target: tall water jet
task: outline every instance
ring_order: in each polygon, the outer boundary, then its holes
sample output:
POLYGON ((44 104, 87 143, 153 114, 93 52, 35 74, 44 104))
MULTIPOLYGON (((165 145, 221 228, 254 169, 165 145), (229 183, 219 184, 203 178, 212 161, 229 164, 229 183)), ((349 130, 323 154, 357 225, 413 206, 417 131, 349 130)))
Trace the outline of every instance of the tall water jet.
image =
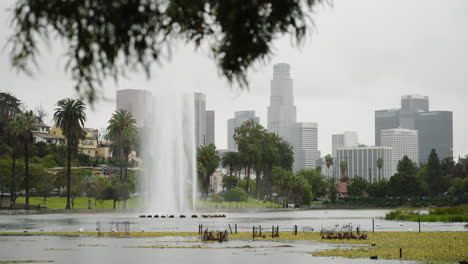
POLYGON ((166 214, 171 214, 191 211, 194 207, 195 198, 197 192, 195 136, 194 132, 194 100, 193 93, 186 93, 174 91, 157 91, 147 102, 148 113, 147 120, 142 132, 143 136, 142 144, 144 180, 142 184, 145 211, 166 214))

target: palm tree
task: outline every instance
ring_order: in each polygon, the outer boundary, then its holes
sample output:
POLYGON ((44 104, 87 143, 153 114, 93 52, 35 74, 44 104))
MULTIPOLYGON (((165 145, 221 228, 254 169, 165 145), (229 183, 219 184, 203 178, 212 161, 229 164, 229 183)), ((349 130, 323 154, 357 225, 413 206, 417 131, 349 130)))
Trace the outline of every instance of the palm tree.
POLYGON ((381 170, 383 166, 384 161, 383 160, 381 157, 377 159, 377 163, 378 171, 379 175, 378 173, 378 180, 380 180, 381 176, 381 170))
POLYGON ((330 175, 329 174, 330 167, 333 165, 333 159, 331 155, 329 154, 325 156, 325 160, 327 169, 327 177, 328 179, 330 175))
POLYGON ((32 138, 33 140, 32 132, 32 128, 33 124, 37 119, 34 114, 33 111, 26 111, 26 112, 22 114, 23 127, 21 135, 23 143, 24 143, 24 150, 25 172, 25 210, 29 209, 29 173, 29 145, 32 144, 32 138))
POLYGON ((235 167, 237 160, 236 162, 237 157, 236 152, 230 152, 232 151, 224 153, 221 159, 221 163, 222 167, 227 168, 228 166, 230 176, 232 176, 235 167))
POLYGON ((66 98, 61 100, 57 102, 57 106, 58 106, 55 110, 53 118, 55 122, 56 126, 60 127, 66 139, 67 151, 67 200, 66 209, 71 209, 70 205, 71 189, 71 159, 72 153, 76 150, 78 146, 79 140, 83 138, 84 134, 83 127, 86 120, 86 112, 85 114, 86 107, 82 101, 77 99, 66 98))
POLYGON ((341 161, 340 163, 341 177, 343 178, 347 176, 348 175, 345 175, 347 171, 348 165, 347 161, 345 160, 341 161))
POLYGON ((10 208, 13 208, 15 202, 16 184, 16 162, 17 146, 21 139, 22 132, 24 127, 23 117, 20 113, 11 119, 9 123, 9 134, 12 140, 12 164, 10 192, 10 208))
MULTIPOLYGON (((121 109, 115 112, 110 120, 106 129, 106 139, 112 142, 110 149, 111 152, 118 157, 119 161, 120 169, 120 181, 128 182, 128 157, 131 151, 135 149, 138 133, 138 129, 136 126, 136 121, 133 117, 131 113, 126 110, 121 109), (124 178, 122 173, 124 169, 125 173, 124 178)), ((126 200, 124 200, 123 208, 126 209, 126 200)))
POLYGON ((120 180, 127 180, 128 172, 128 157, 132 150, 134 150, 136 145, 136 141, 138 134, 138 129, 136 126, 136 121, 133 117, 131 113, 126 110, 117 110, 112 116, 108 123, 108 127, 106 129, 106 139, 112 142, 110 147, 110 151, 119 158, 120 170, 120 180), (125 173, 125 178, 122 174, 124 169, 125 173))

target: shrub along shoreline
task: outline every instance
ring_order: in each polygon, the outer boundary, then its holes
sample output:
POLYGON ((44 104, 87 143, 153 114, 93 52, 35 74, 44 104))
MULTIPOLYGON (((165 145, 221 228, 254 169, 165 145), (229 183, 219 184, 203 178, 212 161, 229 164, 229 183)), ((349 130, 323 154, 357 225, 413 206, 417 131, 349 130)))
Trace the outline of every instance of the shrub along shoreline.
POLYGON ((429 212, 429 214, 421 214, 413 210, 396 210, 386 214, 385 220, 390 220, 411 221, 415 222, 419 221, 424 222, 468 222, 468 206, 457 206, 455 207, 447 207, 432 209, 429 212))

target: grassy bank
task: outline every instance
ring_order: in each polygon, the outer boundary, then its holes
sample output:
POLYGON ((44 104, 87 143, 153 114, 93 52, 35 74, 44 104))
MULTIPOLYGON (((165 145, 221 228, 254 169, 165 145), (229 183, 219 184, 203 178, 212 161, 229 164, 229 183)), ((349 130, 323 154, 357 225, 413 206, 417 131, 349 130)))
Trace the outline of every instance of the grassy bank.
POLYGON ((236 202, 226 202, 224 201, 220 203, 212 202, 208 200, 206 201, 199 201, 197 204, 197 208, 202 209, 218 209, 239 208, 282 208, 281 204, 270 202, 265 202, 261 200, 257 200, 252 198, 249 198, 247 202, 238 203, 236 202))
MULTIPOLYGON (((227 202, 217 203, 209 201, 199 201, 197 205, 198 209, 217 209, 240 208, 281 208, 281 205, 277 203, 258 201, 251 198, 247 202, 237 203, 233 202, 231 203, 227 202)), ((66 197, 50 197, 44 202, 43 197, 30 197, 30 206, 37 206, 46 207, 49 209, 64 209, 66 204, 66 197)), ((92 197, 91 199, 92 209, 113 209, 113 200, 105 200, 102 205, 92 197)), ((88 199, 85 197, 75 198, 74 209, 88 209, 88 199)), ((139 206, 141 199, 137 198, 132 198, 127 201, 127 209, 134 209, 139 208, 139 206)), ((16 202, 19 204, 24 204, 24 197, 18 197, 16 202)), ((119 202, 115 205, 117 209, 123 209, 123 202, 119 202)))
MULTIPOLYGON (((48 198, 44 203, 43 197, 30 197, 30 206, 37 206, 46 207, 49 209, 64 209, 66 205, 66 197, 52 197, 48 198)), ((92 208, 95 209, 113 209, 113 200, 105 200, 102 205, 97 201, 93 198, 91 198, 92 208)), ((74 209, 88 209, 88 198, 84 197, 76 197, 74 204, 74 209)), ((140 199, 136 198, 132 198, 127 201, 127 208, 130 209, 138 208, 139 203, 140 199)), ((24 204, 25 200, 24 197, 18 197, 16 201, 17 204, 24 204)), ((119 202, 116 204, 116 208, 119 209, 123 208, 123 202, 119 202)))
POLYGON ((414 222, 420 221, 425 222, 468 222, 468 206, 458 206, 456 207, 446 207, 433 209, 429 211, 429 214, 421 214, 413 210, 396 210, 386 214, 385 220, 415 221, 414 222))
MULTIPOLYGON (((400 260, 400 247, 402 250, 402 260, 407 260, 420 261, 424 263, 453 263, 462 260, 468 260, 468 232, 387 232, 369 233, 367 240, 322 240, 319 232, 299 232, 296 237, 290 232, 280 232, 280 238, 255 238, 255 240, 266 240, 287 241, 310 240, 327 243, 349 245, 353 247, 349 248, 343 248, 327 250, 313 253, 314 256, 320 256, 329 257, 336 256, 348 258, 364 258, 368 259, 372 256, 376 256, 380 259, 387 259, 400 260)), ((97 236, 97 232, 61 232, 11 233, 0 233, 0 236, 26 236, 43 235, 66 236, 97 236)), ((179 237, 195 237, 199 235, 194 232, 131 232, 128 237, 162 237, 166 236, 179 237)), ((230 235, 229 239, 234 240, 252 240, 250 231, 236 234, 230 235)), ((123 237, 125 233, 118 233, 104 232, 102 236, 109 237, 123 237)), ((266 231, 265 235, 270 234, 266 231)))

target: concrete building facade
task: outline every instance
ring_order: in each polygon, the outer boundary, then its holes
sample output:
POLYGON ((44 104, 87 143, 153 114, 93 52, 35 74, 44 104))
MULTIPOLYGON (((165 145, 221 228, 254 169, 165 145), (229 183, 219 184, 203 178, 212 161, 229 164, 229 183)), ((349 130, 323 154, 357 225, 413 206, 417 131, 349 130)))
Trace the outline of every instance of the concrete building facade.
POLYGON ((344 176, 351 178, 358 176, 362 177, 369 182, 373 182, 382 179, 388 179, 391 177, 392 167, 392 148, 388 147, 373 147, 363 147, 341 148, 337 148, 337 155, 334 161, 334 168, 333 166, 334 177, 338 179, 344 176), (341 172, 340 165, 343 160, 347 165, 343 176, 341 172), (380 171, 377 165, 377 161, 379 158, 383 158, 383 166, 380 171))
POLYGON ((419 153, 418 142, 418 130, 402 129, 388 129, 381 131, 381 140, 382 146, 391 147, 392 149, 392 170, 391 175, 394 175, 397 171, 398 162, 405 156, 406 156, 414 162, 418 162, 419 158, 418 151, 419 153))
POLYGON ((206 113, 206 143, 207 145, 212 144, 216 145, 215 142, 215 111, 213 110, 207 110, 206 113))
POLYGON ((125 89, 117 91, 116 110, 126 110, 131 113, 136 122, 137 127, 141 128, 145 125, 148 114, 148 106, 151 99, 151 92, 147 90, 139 89, 125 89))
POLYGON ((349 147, 357 147, 359 143, 358 142, 358 136, 357 132, 353 131, 346 131, 342 134, 336 134, 332 135, 332 157, 336 157, 336 151, 338 148, 349 147))
POLYGON ((268 118, 267 127, 268 131, 273 132, 277 134, 290 144, 294 146, 294 130, 296 122, 296 106, 294 105, 293 86, 293 81, 290 74, 290 65, 285 63, 274 64, 273 71, 273 78, 271 81, 270 100, 270 104, 267 109, 268 113, 268 118))
POLYGON ((415 126, 418 131, 419 158, 419 162, 426 163, 429 155, 432 149, 435 149, 440 160, 449 157, 453 157, 453 113, 450 111, 431 111, 420 113, 416 116, 415 122, 415 126))
POLYGON ((194 124, 195 128, 195 145, 196 147, 203 146, 207 145, 206 130, 206 98, 204 94, 200 93, 196 92, 198 93, 194 93, 194 104, 195 110, 194 108, 195 120, 194 124))
POLYGON ((398 128, 418 130, 418 161, 423 163, 427 162, 427 158, 432 149, 435 149, 440 159, 449 157, 453 157, 453 113, 450 111, 429 111, 429 99, 427 96, 415 95, 405 95, 401 97, 401 109, 375 110, 375 141, 377 146, 381 146, 381 131, 385 129, 391 129, 398 128))
POLYGON ((295 139, 294 150, 295 154, 294 167, 294 172, 302 169, 311 169, 316 167, 316 162, 320 157, 320 153, 318 150, 318 128, 317 123, 307 122, 302 122, 300 123, 296 123, 295 130, 295 139))

